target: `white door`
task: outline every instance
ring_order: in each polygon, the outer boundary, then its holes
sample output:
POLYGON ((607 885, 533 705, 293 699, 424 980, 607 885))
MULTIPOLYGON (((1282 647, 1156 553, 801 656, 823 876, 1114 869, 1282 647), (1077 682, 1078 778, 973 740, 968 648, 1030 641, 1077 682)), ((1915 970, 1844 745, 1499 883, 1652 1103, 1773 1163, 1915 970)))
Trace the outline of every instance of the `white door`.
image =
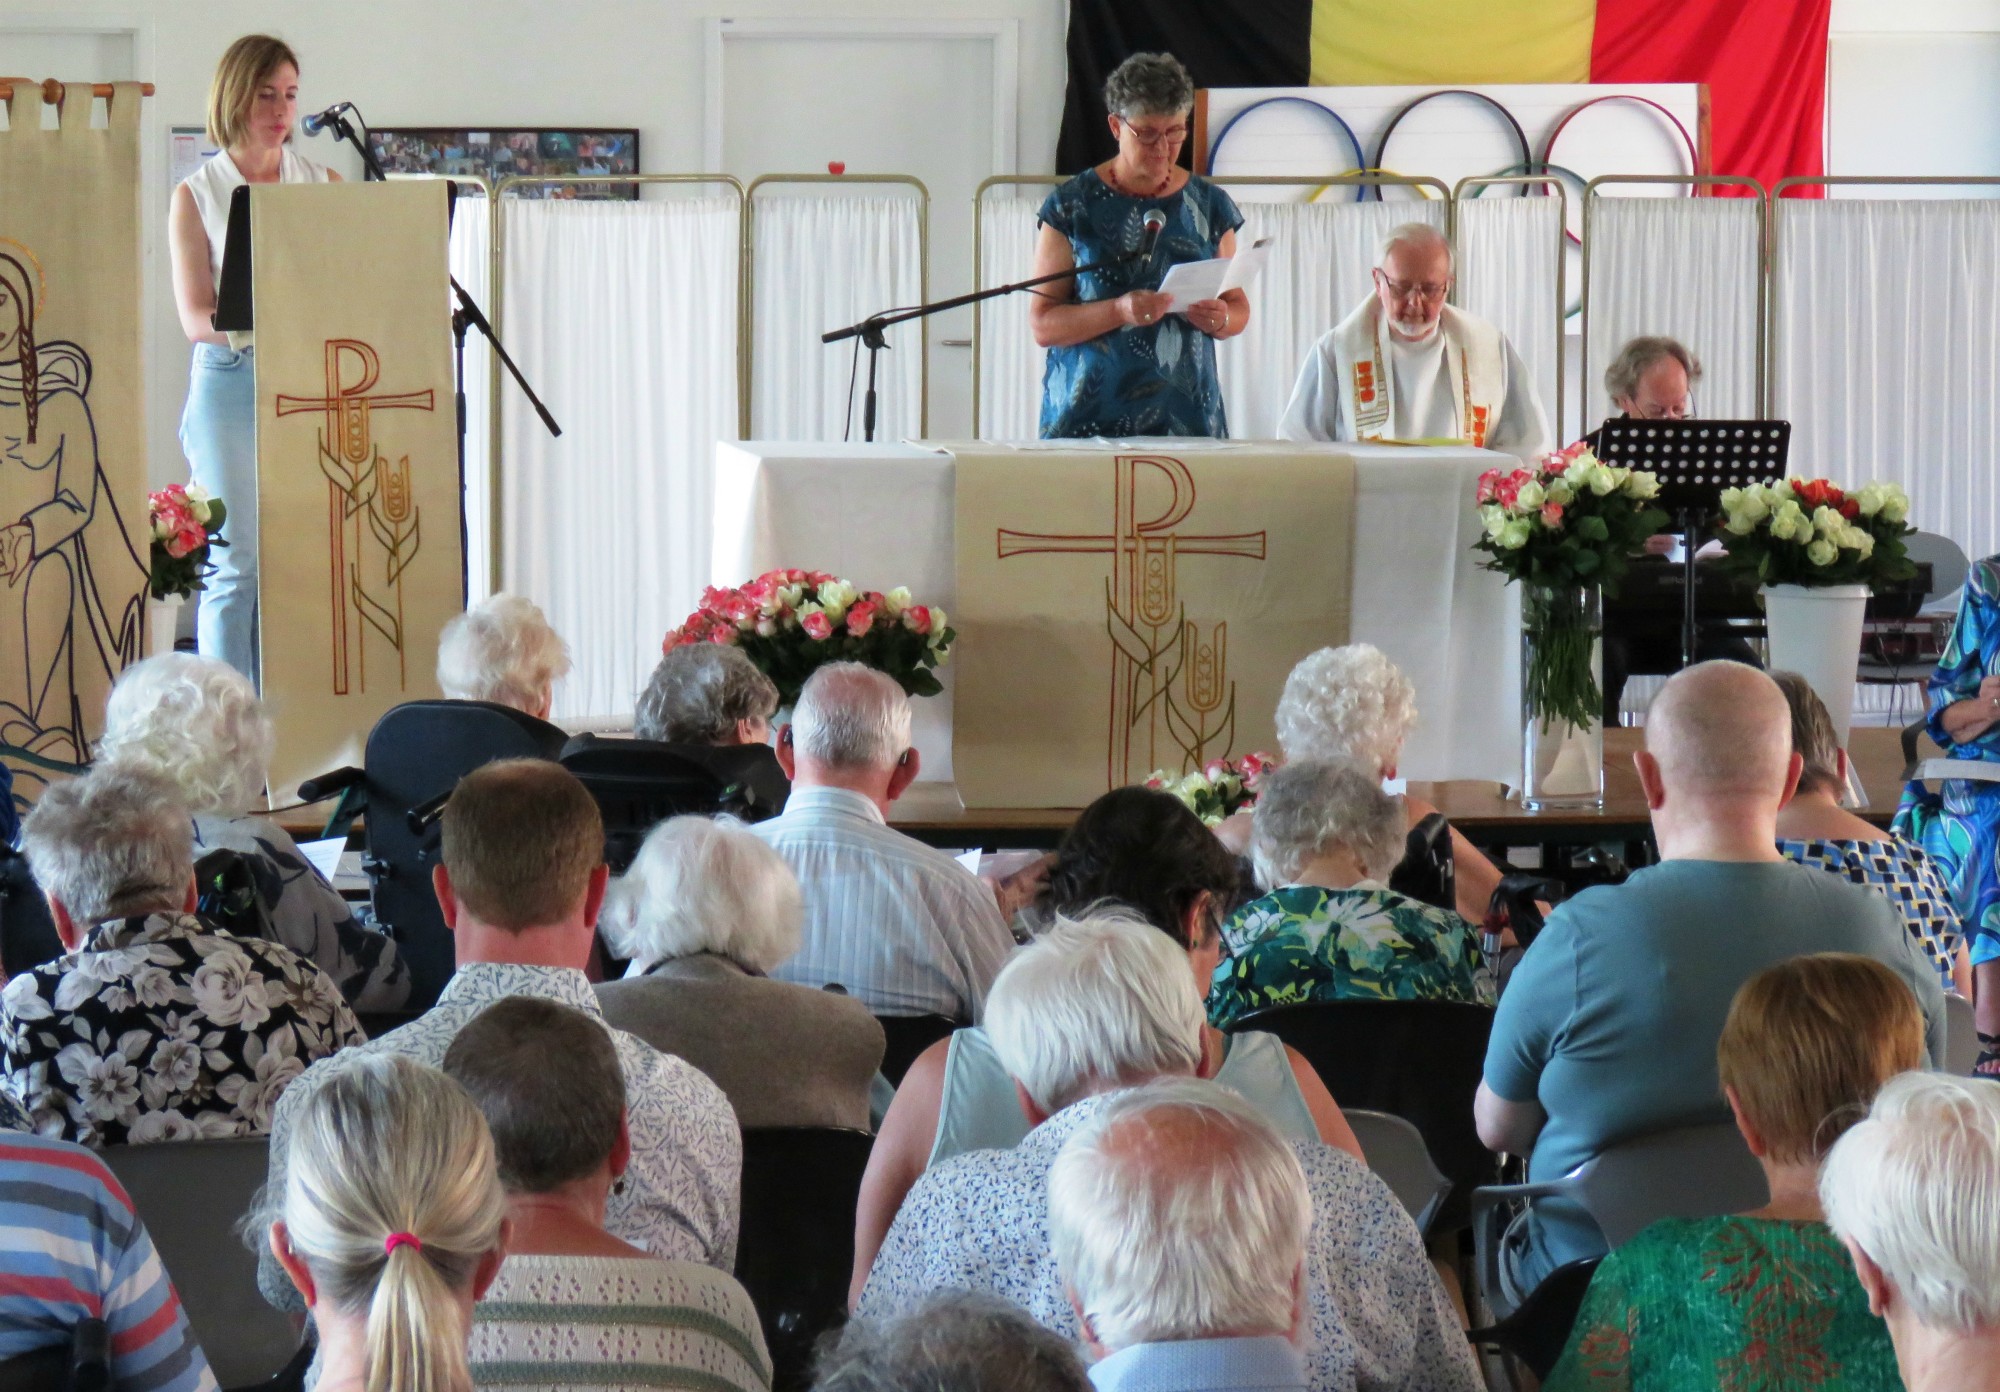
MULTIPOLYGON (((1012 86, 1011 34, 991 25, 953 28, 919 21, 789 33, 768 20, 762 28, 724 24, 720 53, 720 153, 723 170, 746 182, 762 174, 824 172, 836 162, 852 173, 912 174, 929 189, 930 296, 934 301, 972 289, 972 199, 980 181, 999 172, 995 151, 1011 148, 1012 100, 995 101, 1012 86)), ((958 309, 930 320, 929 428, 935 438, 967 438, 971 429, 970 309, 958 309)), ((891 330, 892 352, 913 351, 921 341, 917 323, 891 330)))

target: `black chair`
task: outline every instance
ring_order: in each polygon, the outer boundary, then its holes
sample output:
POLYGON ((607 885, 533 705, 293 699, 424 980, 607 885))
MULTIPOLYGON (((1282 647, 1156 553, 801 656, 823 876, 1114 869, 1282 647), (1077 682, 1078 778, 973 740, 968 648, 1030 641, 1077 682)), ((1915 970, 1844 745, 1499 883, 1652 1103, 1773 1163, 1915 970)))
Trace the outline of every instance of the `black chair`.
POLYGON ((854 1222, 861 1180, 874 1138, 861 1129, 752 1128, 743 1132, 742 1219, 734 1271, 757 1307, 774 1368, 773 1392, 796 1392, 810 1386, 814 1346, 820 1335, 844 1321, 854 1258, 854 1222))
POLYGON ((306 802, 342 795, 325 833, 344 836, 358 813, 364 820, 365 847, 362 865, 369 877, 375 922, 395 939, 412 973, 411 1008, 431 1005, 455 969, 453 945, 434 896, 430 874, 437 855, 436 813, 462 776, 492 761, 519 757, 556 759, 568 735, 558 727, 507 706, 487 702, 441 701, 406 702, 381 716, 366 739, 363 768, 346 768, 306 781, 298 792, 306 802))
POLYGON ((0 843, 0 966, 10 977, 62 956, 64 949, 56 932, 47 902, 30 871, 25 858, 8 846, 0 843))
POLYGON ((729 812, 750 821, 760 819, 756 798, 746 784, 729 782, 678 746, 627 739, 609 739, 587 734, 571 738, 559 753, 560 762, 584 784, 598 805, 605 824, 607 864, 620 875, 628 868, 648 832, 660 822, 677 815, 729 812))
POLYGON ((1497 1160, 1477 1136, 1472 1110, 1495 1012, 1488 1007, 1457 1002, 1354 1000, 1279 1006, 1244 1015, 1231 1031, 1269 1031, 1308 1059, 1341 1107, 1364 1108, 1403 1117, 1418 1128, 1435 1163, 1454 1185, 1435 1221, 1436 1231, 1454 1231, 1469 1223, 1471 1190, 1497 1178, 1497 1160))
POLYGON ((108 1328, 102 1319, 85 1318, 72 1327, 69 1340, 26 1352, 0 1362, 0 1388, 8 1392, 108 1392, 111 1387, 111 1360, 108 1328))
POLYGON ((1468 1337, 1475 1346, 1495 1348, 1520 1360, 1543 1382, 1548 1378, 1568 1342, 1592 1278, 1603 1258, 1594 1257, 1565 1264, 1547 1276, 1511 1314, 1490 1326, 1469 1330, 1468 1337))
POLYGON ((911 1016, 874 1016, 886 1035, 886 1048, 880 1071, 890 1084, 898 1086, 916 1058, 932 1045, 953 1033, 963 1023, 942 1015, 926 1014, 911 1016))
POLYGON ((257 1256, 234 1232, 265 1180, 268 1164, 268 1139, 253 1138, 107 1146, 98 1153, 127 1191, 179 1293, 194 1335, 205 1351, 220 1387, 241 1387, 264 1380, 293 1360, 300 1342, 290 1317, 265 1303, 257 1284, 257 1256))

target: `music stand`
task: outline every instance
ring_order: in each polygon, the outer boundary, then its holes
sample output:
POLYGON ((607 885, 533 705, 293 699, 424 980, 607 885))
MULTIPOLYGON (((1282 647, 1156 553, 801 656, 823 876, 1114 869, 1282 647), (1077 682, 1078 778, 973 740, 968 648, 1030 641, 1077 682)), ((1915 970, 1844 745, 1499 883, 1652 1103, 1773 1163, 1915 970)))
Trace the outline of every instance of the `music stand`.
POLYGON ((1697 628, 1696 557, 1704 524, 1721 511, 1721 491, 1785 477, 1792 424, 1778 420, 1652 420, 1613 418, 1602 425, 1597 453, 1603 463, 1652 472, 1660 482, 1659 505, 1675 515, 1684 535, 1683 662, 1690 667, 1696 660, 1697 628))
POLYGON ((252 278, 252 254, 249 185, 245 183, 232 190, 226 229, 216 307, 211 316, 212 326, 221 332, 248 332, 253 329, 252 278))

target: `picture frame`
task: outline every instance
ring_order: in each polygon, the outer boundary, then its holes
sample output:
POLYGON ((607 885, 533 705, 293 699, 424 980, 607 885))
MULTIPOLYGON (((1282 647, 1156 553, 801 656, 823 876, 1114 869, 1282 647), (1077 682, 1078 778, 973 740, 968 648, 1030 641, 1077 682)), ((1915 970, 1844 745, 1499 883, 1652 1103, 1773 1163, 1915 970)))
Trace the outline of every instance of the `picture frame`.
MULTIPOLYGON (((383 127, 368 131, 371 149, 388 174, 409 173, 479 175, 497 184, 501 178, 517 175, 640 174, 639 131, 631 128, 564 127, 383 127)), ((633 184, 526 187, 515 192, 514 197, 602 200, 638 200, 640 186, 633 184)))

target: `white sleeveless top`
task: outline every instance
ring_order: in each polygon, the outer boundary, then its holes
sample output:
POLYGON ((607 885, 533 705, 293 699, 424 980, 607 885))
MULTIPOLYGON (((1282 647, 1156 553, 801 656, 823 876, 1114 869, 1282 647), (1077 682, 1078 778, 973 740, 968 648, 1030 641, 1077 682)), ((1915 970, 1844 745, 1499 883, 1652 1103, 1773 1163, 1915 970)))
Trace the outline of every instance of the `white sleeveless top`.
MULTIPOLYGON (((208 159, 184 181, 193 198, 209 243, 212 278, 218 289, 233 189, 247 182, 224 149, 208 159)), ((281 150, 280 183, 316 183, 329 181, 329 169, 296 153, 288 145, 281 150)))

